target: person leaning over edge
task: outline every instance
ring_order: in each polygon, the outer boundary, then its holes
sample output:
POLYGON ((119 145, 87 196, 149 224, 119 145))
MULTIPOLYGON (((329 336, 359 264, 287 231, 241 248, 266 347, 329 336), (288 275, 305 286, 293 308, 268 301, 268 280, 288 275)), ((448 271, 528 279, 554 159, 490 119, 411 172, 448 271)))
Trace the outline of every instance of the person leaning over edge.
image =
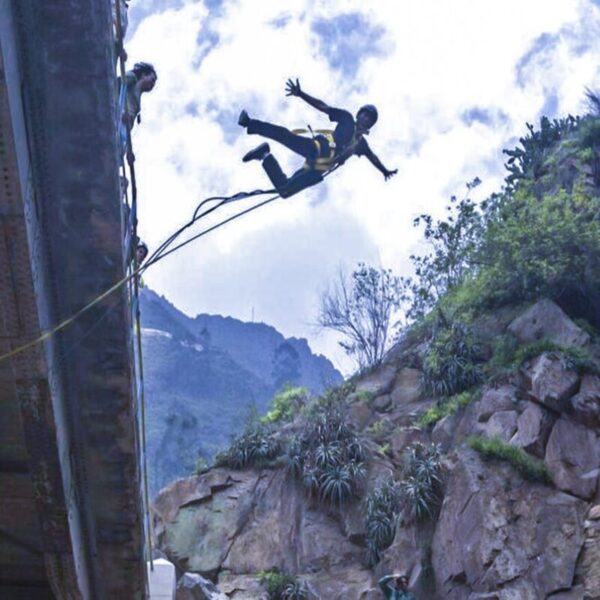
POLYGON ((245 109, 240 113, 238 124, 246 129, 248 134, 257 134, 278 142, 306 159, 304 167, 297 171, 289 178, 284 174, 278 162, 270 152, 269 143, 263 143, 243 156, 243 161, 260 160, 272 183, 282 197, 288 197, 323 180, 323 173, 344 162, 353 155, 364 156, 388 179, 397 173, 397 169, 388 170, 370 148, 365 138, 378 119, 377 107, 369 104, 360 108, 355 119, 349 111, 329 106, 322 101, 307 94, 301 89, 298 79, 294 83, 290 78, 286 85, 287 95, 299 97, 318 110, 327 114, 331 122, 337 123, 334 131, 318 130, 311 139, 281 126, 251 118, 245 109))
POLYGON ((381 578, 378 583, 386 599, 387 600, 416 600, 414 594, 408 590, 409 581, 407 575, 393 574, 381 578))

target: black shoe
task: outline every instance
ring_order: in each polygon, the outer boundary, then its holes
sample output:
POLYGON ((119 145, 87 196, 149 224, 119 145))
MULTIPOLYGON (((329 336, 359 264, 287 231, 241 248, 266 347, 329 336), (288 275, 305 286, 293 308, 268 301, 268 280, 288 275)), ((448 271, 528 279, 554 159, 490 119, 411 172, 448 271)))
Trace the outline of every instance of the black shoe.
POLYGON ((270 153, 270 148, 269 144, 265 142, 261 144, 252 150, 247 153, 243 158, 243 162, 248 162, 254 160, 262 160, 270 153))
POLYGON ((238 124, 241 126, 245 128, 248 126, 250 118, 246 110, 242 110, 238 118, 238 124))

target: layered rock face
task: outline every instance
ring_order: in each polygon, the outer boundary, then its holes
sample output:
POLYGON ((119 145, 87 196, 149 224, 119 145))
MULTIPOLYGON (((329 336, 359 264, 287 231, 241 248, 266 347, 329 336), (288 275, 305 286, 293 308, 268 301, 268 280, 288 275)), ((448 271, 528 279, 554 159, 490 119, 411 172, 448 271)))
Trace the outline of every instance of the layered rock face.
MULTIPOLYGON (((567 351, 551 350, 529 358, 516 372, 493 384, 488 383, 471 403, 427 427, 416 427, 416 417, 436 402, 422 393, 420 373, 411 357, 420 351, 422 341, 396 348, 379 370, 357 383, 356 391, 346 399, 349 420, 370 447, 365 492, 390 475, 402 479, 405 449, 415 442, 440 444, 445 456, 444 499, 433 518, 419 522, 401 517, 393 541, 374 568, 366 564, 364 506, 359 497, 337 509, 309 499, 300 484, 282 467, 240 471, 216 468, 198 477, 178 480, 159 494, 154 509, 155 534, 160 547, 182 572, 191 571, 215 582, 221 594, 236 600, 266 597, 257 573, 274 569, 295 575, 306 584, 310 597, 328 599, 366 599, 383 597, 375 584, 382 574, 401 571, 408 573, 413 591, 419 599, 486 600, 600 599, 600 428, 600 378, 588 368, 577 370, 567 351), (523 478, 509 462, 485 459, 467 444, 469 437, 495 438, 544 462, 552 481, 540 484, 523 478)), ((559 346, 582 348, 596 362, 600 353, 587 335, 550 301, 542 301, 519 315, 505 315, 480 327, 483 341, 508 332, 522 343, 545 339, 559 346)))

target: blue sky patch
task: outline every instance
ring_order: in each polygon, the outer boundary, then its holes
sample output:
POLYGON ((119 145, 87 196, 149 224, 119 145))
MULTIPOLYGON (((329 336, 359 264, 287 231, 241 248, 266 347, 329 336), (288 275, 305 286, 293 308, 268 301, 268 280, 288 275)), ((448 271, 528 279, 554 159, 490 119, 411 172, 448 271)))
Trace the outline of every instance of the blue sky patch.
POLYGON ((291 14, 286 13, 270 21, 269 24, 275 28, 278 29, 284 28, 290 22, 291 18, 291 14))
POLYGON ((197 69, 201 66, 201 64, 208 54, 218 45, 220 38, 219 34, 211 26, 211 19, 209 17, 202 26, 197 37, 197 50, 193 62, 193 67, 197 69))
POLYGON ((520 87, 525 87, 526 83, 526 73, 529 66, 545 54, 548 54, 557 47, 561 37, 560 33, 544 33, 536 38, 528 50, 518 61, 516 67, 516 78, 517 82, 520 87))
POLYGON ((204 3, 208 10, 212 12, 219 12, 222 10, 223 6, 223 0, 204 0, 204 3))
POLYGON ((126 37, 130 39, 134 34, 136 29, 144 19, 152 15, 159 14, 168 10, 178 10, 186 4, 185 0, 169 0, 169 3, 162 0, 149 0, 146 2, 132 2, 129 7, 128 14, 128 27, 126 37))
POLYGON ((313 22, 311 28, 319 40, 320 51, 331 67, 342 72, 346 76, 351 77, 355 75, 364 59, 373 56, 380 56, 384 53, 382 39, 385 33, 384 27, 371 23, 360 12, 342 14, 329 19, 318 19, 313 22))
POLYGON ((556 92, 551 92, 546 96, 544 104, 541 110, 541 115, 546 116, 549 118, 554 118, 557 114, 559 101, 556 92))
POLYGON ((508 119, 508 115, 501 111, 487 109, 482 107, 474 106, 463 111, 460 116, 461 121, 468 126, 471 126, 473 123, 478 122, 488 126, 490 126, 497 122, 505 123, 508 119))
POLYGON ((491 125, 493 122, 493 116, 489 110, 478 107, 473 107, 466 110, 462 113, 460 118, 466 125, 471 126, 475 122, 481 123, 485 125, 491 125))

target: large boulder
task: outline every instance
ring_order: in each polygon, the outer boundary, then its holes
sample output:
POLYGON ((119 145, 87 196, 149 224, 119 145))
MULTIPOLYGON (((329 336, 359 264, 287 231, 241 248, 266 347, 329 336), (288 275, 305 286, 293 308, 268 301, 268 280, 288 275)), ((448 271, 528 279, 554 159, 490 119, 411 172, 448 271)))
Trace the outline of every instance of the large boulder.
POLYGON ((229 599, 234 600, 269 600, 269 595, 260 581, 258 575, 239 575, 226 571, 219 573, 219 588, 224 591, 229 599))
POLYGON ((583 376, 580 387, 579 392, 571 398, 570 403, 574 418, 583 424, 592 427, 600 428, 600 377, 588 374, 583 376))
POLYGON ((480 400, 475 405, 477 421, 481 423, 488 421, 494 414, 503 411, 513 411, 517 409, 519 404, 518 391, 516 387, 511 385, 506 385, 496 388, 487 388, 484 392, 480 400))
POLYGON ((177 581, 176 596, 176 600, 229 600, 229 598, 218 589, 211 581, 204 578, 197 574, 191 573, 186 573, 177 581))
MULTIPOLYGON (((512 385, 503 385, 496 388, 485 388, 480 399, 473 399, 461 413, 457 413, 458 417, 452 440, 453 444, 460 443, 470 436, 475 435, 500 435, 505 439, 516 431, 516 416, 520 408, 521 402, 519 398, 518 389, 512 385)), ((450 424, 455 427, 452 421, 450 424)))
POLYGON ((383 365, 375 370, 371 373, 356 383, 356 392, 365 392, 375 396, 390 392, 393 386, 396 375, 396 368, 392 365, 383 365))
POLYGON ((511 441, 512 444, 522 448, 528 452, 540 458, 544 459, 546 444, 555 420, 552 414, 541 406, 534 402, 528 402, 526 408, 519 416, 517 422, 517 431, 511 441))
POLYGON ((390 437, 390 448, 394 459, 397 464, 401 464, 404 453, 408 446, 417 442, 426 443, 429 441, 429 434, 417 427, 402 427, 395 430, 390 437))
POLYGON ((586 345, 590 340, 590 336, 573 322, 555 303, 547 299, 541 299, 510 324, 508 330, 522 343, 531 343, 545 338, 559 346, 566 347, 574 346, 579 347, 586 345))
POLYGON ((358 431, 362 431, 374 421, 375 417, 367 402, 361 401, 355 401, 348 407, 348 419, 352 426, 358 431))
POLYGON ((542 404, 555 411, 562 412, 568 407, 568 401, 577 391, 579 383, 579 378, 578 374, 569 369, 564 358, 560 353, 546 352, 534 359, 523 371, 530 396, 542 404))
MULTIPOLYGON (((300 576, 319 572, 319 585, 326 586, 329 572, 342 567, 362 582, 365 577, 364 548, 352 542, 364 539, 359 512, 352 513, 352 503, 343 510, 344 519, 338 510, 326 510, 320 505, 307 499, 303 489, 281 469, 234 471, 214 469, 202 476, 176 482, 168 493, 181 501, 176 510, 172 500, 166 501, 162 492, 155 504, 155 523, 161 549, 181 571, 192 571, 214 580, 219 576, 219 587, 226 592, 228 587, 219 575, 226 573, 229 583, 234 576, 252 576, 261 571, 278 570, 300 576), (212 482, 208 487, 204 479, 212 482)), ((391 464, 382 458, 370 461, 366 484, 392 474, 391 464)))
POLYGON ((585 597, 596 600, 600 598, 600 505, 595 505, 589 510, 585 524, 585 538, 584 549, 581 558, 579 571, 579 575, 584 584, 586 595, 585 597))
POLYGON ((494 413, 486 423, 481 428, 486 437, 496 437, 506 442, 508 442, 513 436, 517 430, 518 413, 514 410, 506 410, 494 413))
POLYGON ((585 499, 591 499, 597 490, 600 471, 600 440, 597 433, 579 423, 570 420, 563 416, 555 423, 547 443, 545 461, 551 473, 555 485, 560 489, 585 499))
POLYGON ((583 501, 547 486, 524 482, 509 465, 498 462, 483 462, 475 452, 464 449, 459 452, 455 467, 451 473, 432 544, 432 559, 439 597, 462 599, 467 598, 542 599, 555 592, 571 588, 576 564, 583 542, 582 522, 586 507, 583 501))
POLYGON ((399 372, 395 381, 393 389, 391 393, 391 400, 394 407, 412 403, 419 400, 422 394, 422 372, 417 369, 405 367, 399 372))
POLYGON ((391 394, 384 394, 374 398, 372 402, 371 401, 371 406, 375 411, 380 412, 386 412, 390 409, 391 405, 391 394))

